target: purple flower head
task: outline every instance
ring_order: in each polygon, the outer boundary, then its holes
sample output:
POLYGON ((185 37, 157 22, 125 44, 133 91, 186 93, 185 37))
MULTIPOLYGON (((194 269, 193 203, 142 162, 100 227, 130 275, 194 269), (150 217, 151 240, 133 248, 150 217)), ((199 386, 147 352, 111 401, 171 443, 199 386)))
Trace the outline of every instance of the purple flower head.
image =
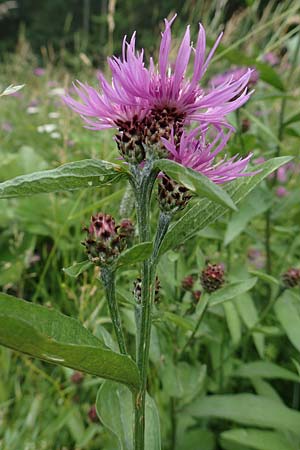
MULTIPOLYGON (((252 94, 247 89, 253 70, 247 70, 237 79, 230 78, 208 92, 201 88, 199 84, 218 45, 222 35, 220 35, 206 58, 206 37, 204 29, 200 23, 196 47, 192 46, 189 27, 188 26, 181 43, 174 63, 170 60, 171 44, 171 26, 176 16, 169 21, 165 19, 165 29, 162 35, 157 66, 150 58, 149 69, 144 66, 144 51, 137 52, 135 46, 135 32, 129 42, 124 37, 122 56, 108 58, 108 62, 112 75, 111 85, 100 72, 98 76, 100 90, 78 81, 74 88, 80 100, 76 100, 69 95, 64 97, 65 103, 76 112, 81 115, 87 127, 93 130, 99 130, 107 128, 118 128, 121 134, 118 138, 118 144, 122 154, 136 145, 144 144, 148 145, 160 142, 161 136, 168 139, 172 128, 179 139, 184 125, 194 121, 200 124, 211 123, 218 125, 226 125, 226 115, 244 104, 252 94), (185 74, 192 54, 193 56, 193 73, 190 79, 185 74)), ((142 158, 140 150, 138 158, 142 158)))
MULTIPOLYGON (((246 67, 238 67, 215 76, 211 79, 211 87, 214 89, 221 85, 230 81, 233 83, 243 78, 249 71, 250 70, 246 67)), ((259 77, 258 71, 257 70, 253 68, 248 79, 248 84, 246 85, 250 88, 254 86, 258 81, 259 77)))
POLYGON ((245 158, 238 157, 238 155, 227 159, 225 155, 222 159, 216 160, 217 156, 225 147, 232 133, 233 129, 229 129, 225 133, 223 129, 218 129, 213 138, 209 139, 207 127, 203 128, 199 127, 187 133, 183 132, 180 143, 176 144, 173 133, 170 141, 162 138, 164 144, 169 153, 169 158, 185 166, 201 173, 209 178, 217 184, 221 184, 243 176, 253 175, 255 173, 246 173, 245 170, 252 155, 251 153, 245 158))
POLYGON ((5 123, 4 121, 1 125, 1 129, 4 131, 9 133, 10 132, 13 130, 13 127, 11 123, 7 121, 5 123))
POLYGON ((35 75, 39 77, 45 75, 46 71, 44 68, 38 67, 33 70, 34 75, 35 75))
POLYGON ((280 59, 279 58, 276 54, 277 53, 271 52, 269 52, 264 55, 263 56, 263 61, 271 65, 271 66, 275 66, 279 64, 280 63, 280 59))
POLYGON ((284 197, 288 195, 288 193, 287 189, 283 186, 279 186, 276 190, 276 196, 280 198, 284 197))

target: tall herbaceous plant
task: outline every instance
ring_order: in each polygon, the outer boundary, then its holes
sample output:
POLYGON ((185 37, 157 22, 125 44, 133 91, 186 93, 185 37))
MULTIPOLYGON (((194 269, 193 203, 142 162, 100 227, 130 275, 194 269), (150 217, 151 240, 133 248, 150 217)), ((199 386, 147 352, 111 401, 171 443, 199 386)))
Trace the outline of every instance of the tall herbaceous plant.
MULTIPOLYGON (((227 115, 245 104, 253 93, 251 86, 255 74, 251 68, 236 76, 227 76, 211 82, 209 89, 204 89, 201 83, 222 36, 220 35, 211 49, 207 52, 205 31, 200 23, 196 45, 191 43, 189 26, 185 31, 175 60, 170 60, 171 40, 171 27, 175 17, 171 21, 166 20, 161 39, 158 61, 151 59, 146 65, 143 50, 136 51, 136 35, 123 41, 122 56, 107 59, 112 76, 110 82, 100 73, 98 90, 79 81, 73 85, 77 95, 64 97, 64 102, 83 119, 85 127, 97 132, 109 128, 115 129, 115 141, 120 154, 118 163, 89 159, 69 163, 52 170, 38 172, 6 181, 0 185, 0 197, 5 198, 87 188, 99 188, 118 182, 130 185, 135 201, 136 231, 132 221, 127 216, 118 222, 106 211, 95 211, 86 229, 86 237, 83 242, 88 259, 69 269, 79 274, 93 264, 99 267, 99 277, 104 287, 115 336, 120 351, 113 351, 78 322, 53 310, 3 294, 0 298, 0 344, 41 359, 95 375, 107 380, 102 384, 98 397, 115 389, 112 381, 120 383, 122 420, 126 422, 130 431, 124 438, 127 448, 155 450, 160 448, 159 420, 154 400, 147 394, 147 377, 154 305, 159 285, 156 273, 158 261, 164 253, 180 244, 227 211, 236 209, 236 204, 252 190, 260 181, 286 162, 289 158, 277 158, 255 167, 255 172, 249 168, 251 154, 243 158, 238 155, 226 157, 226 144, 235 130, 228 122, 227 115), (118 269, 131 264, 140 265, 140 278, 134 282, 134 305, 136 354, 129 354, 116 294, 115 280, 118 269), (160 206, 155 232, 150 226, 151 206, 154 200, 160 206), (187 77, 187 67, 192 63, 191 75, 187 77), (128 395, 131 390, 132 400, 128 404, 128 395), (139 242, 133 245, 137 233, 139 242)), ((198 324, 209 305, 211 294, 223 283, 223 267, 210 264, 202 274, 203 293, 200 302, 198 324)), ((102 418, 101 404, 99 400, 98 413, 102 418)))

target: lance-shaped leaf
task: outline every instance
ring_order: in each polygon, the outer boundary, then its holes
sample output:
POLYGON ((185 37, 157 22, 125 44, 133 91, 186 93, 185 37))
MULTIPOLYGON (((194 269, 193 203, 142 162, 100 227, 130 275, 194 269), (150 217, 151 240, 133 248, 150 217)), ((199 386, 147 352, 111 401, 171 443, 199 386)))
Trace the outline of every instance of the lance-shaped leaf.
POLYGON ((58 312, 2 293, 0 297, 0 344, 29 355, 52 363, 61 365, 125 384, 132 390, 139 389, 139 375, 137 367, 133 360, 128 356, 122 355, 112 351, 107 347, 76 320, 58 312))
POLYGON ((125 266, 138 263, 143 261, 150 257, 152 253, 153 247, 153 246, 152 242, 144 242, 133 246, 121 253, 119 257, 116 262, 117 267, 126 265, 125 266))
POLYGON ((162 159, 155 162, 153 165, 161 170, 174 180, 182 184, 190 190, 195 192, 197 195, 206 197, 210 200, 233 210, 237 209, 227 192, 204 175, 189 168, 187 168, 173 161, 165 159, 162 159))
MULTIPOLYGON (((119 443, 118 450, 133 450, 133 438, 134 416, 132 396, 128 390, 119 384, 106 381, 100 388, 97 395, 96 406, 97 412, 102 422, 117 438, 119 443)), ((145 443, 145 450, 161 450, 160 431, 160 425, 158 412, 154 401, 147 393, 146 400, 146 404, 145 443)))
POLYGON ((25 196, 42 193, 46 193, 62 191, 68 191, 93 187, 102 187, 118 181, 121 177, 125 177, 126 173, 125 169, 118 165, 108 162, 99 160, 87 159, 62 165, 52 170, 40 171, 10 179, 0 184, 0 198, 5 198, 25 196))
POLYGON ((94 265, 93 264, 92 262, 88 260, 84 260, 84 261, 77 263, 75 263, 71 266, 62 269, 66 275, 67 275, 73 278, 77 278, 80 274, 87 270, 94 265))
MULTIPOLYGON (((185 214, 171 226, 163 241, 160 252, 161 255, 173 247, 179 245, 191 237, 211 223, 215 221, 225 213, 227 209, 220 205, 210 202, 205 199, 200 199, 192 204, 185 214)), ((266 162, 259 166, 260 172, 255 175, 238 179, 228 183, 225 188, 232 199, 237 204, 247 195, 265 178, 274 171, 291 160, 291 157, 274 158, 266 162)))
POLYGON ((237 297, 253 288, 257 281, 257 278, 250 278, 243 280, 234 282, 214 292, 210 295, 209 302, 209 306, 212 307, 221 304, 237 297))
POLYGON ((300 436, 300 430, 299 426, 300 416, 300 412, 287 407, 276 400, 261 396, 244 393, 246 394, 222 395, 217 395, 205 396, 198 399, 186 408, 186 412, 197 418, 216 418, 243 424, 250 426, 256 426, 262 428, 272 428, 278 430, 283 430, 288 431, 300 436))

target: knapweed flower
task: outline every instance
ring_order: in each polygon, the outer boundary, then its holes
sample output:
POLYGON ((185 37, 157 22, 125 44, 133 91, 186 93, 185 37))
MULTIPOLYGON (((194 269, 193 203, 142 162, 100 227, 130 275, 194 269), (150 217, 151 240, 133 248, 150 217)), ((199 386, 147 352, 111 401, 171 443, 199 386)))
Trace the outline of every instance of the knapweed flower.
POLYGON ((225 281, 224 276, 225 271, 224 270, 224 266, 222 263, 218 264, 214 264, 208 263, 206 267, 201 271, 200 278, 201 284, 203 288, 206 292, 211 293, 221 288, 225 281))
POLYGON ((300 269, 298 268, 290 268, 282 275, 282 279, 283 283, 286 288, 293 288, 299 286, 300 286, 300 269))
POLYGON ((279 64, 280 63, 280 59, 279 58, 276 54, 277 53, 271 52, 269 52, 264 55, 263 54, 262 60, 267 63, 271 65, 271 66, 275 66, 279 64))
POLYGON ((185 291, 190 291, 192 290, 195 283, 196 279, 195 275, 191 274, 192 275, 188 275, 182 280, 181 285, 182 289, 185 291))
POLYGON ((111 264, 127 246, 126 238, 120 230, 120 227, 115 224, 115 221, 112 216, 103 213, 99 213, 91 217, 91 221, 89 227, 84 229, 87 233, 87 238, 82 243, 86 248, 89 259, 94 263, 100 266, 103 266, 111 264))
MULTIPOLYGON (((214 89, 219 86, 221 86, 228 83, 229 81, 234 82, 240 79, 245 76, 245 74, 249 73, 249 69, 246 67, 237 67, 217 75, 212 78, 210 82, 210 86, 214 89)), ((259 74, 257 70, 253 68, 248 79, 247 86, 250 88, 257 84, 259 78, 259 74)))
MULTIPOLYGON (((252 72, 249 68, 237 79, 229 79, 207 92, 199 84, 217 47, 222 35, 220 35, 206 58, 206 37, 204 29, 200 23, 196 45, 194 49, 190 39, 190 30, 188 26, 173 64, 170 58, 171 46, 171 26, 176 16, 171 21, 165 20, 165 29, 162 35, 158 61, 156 65, 151 57, 148 69, 144 62, 144 51, 137 52, 135 46, 135 33, 129 42, 124 38, 122 57, 112 57, 107 60, 112 73, 112 83, 108 83, 101 72, 99 75, 100 90, 78 81, 74 88, 80 100, 76 100, 69 95, 64 97, 64 101, 69 107, 82 116, 87 128, 98 130, 109 128, 118 128, 116 139, 123 158, 129 162, 140 163, 145 157, 145 147, 149 152, 149 146, 161 148, 161 136, 168 140, 172 132, 180 139, 184 125, 194 121, 200 124, 210 123, 218 125, 226 125, 226 115, 244 104, 252 93, 247 90, 252 72), (193 73, 189 79, 186 74, 191 55, 194 55, 193 73)), ((162 152, 160 156, 167 156, 162 152)))
POLYGON ((288 195, 288 191, 284 186, 280 186, 278 187, 277 187, 275 192, 277 197, 281 198, 286 196, 288 195))
POLYGON ((209 178, 218 185, 235 179, 239 177, 251 175, 245 171, 252 154, 250 154, 246 157, 242 158, 237 155, 226 159, 226 156, 219 160, 215 159, 218 155, 225 147, 232 133, 231 128, 225 132, 223 129, 215 130, 215 136, 209 140, 209 129, 199 127, 189 132, 183 132, 179 143, 176 143, 173 133, 169 141, 163 138, 161 138, 166 148, 169 152, 169 158, 185 166, 201 173, 209 178))
MULTIPOLYGON (((141 278, 138 278, 134 281, 133 286, 133 292, 134 298, 137 304, 141 304, 142 298, 142 282, 141 278)), ((158 305, 160 301, 160 291, 161 285, 158 276, 156 276, 155 280, 154 299, 153 297, 154 304, 158 305)))
POLYGON ((158 199, 159 205, 161 210, 165 212, 173 213, 183 209, 191 198, 191 193, 186 187, 181 184, 174 181, 173 179, 162 173, 160 176, 158 186, 158 199))

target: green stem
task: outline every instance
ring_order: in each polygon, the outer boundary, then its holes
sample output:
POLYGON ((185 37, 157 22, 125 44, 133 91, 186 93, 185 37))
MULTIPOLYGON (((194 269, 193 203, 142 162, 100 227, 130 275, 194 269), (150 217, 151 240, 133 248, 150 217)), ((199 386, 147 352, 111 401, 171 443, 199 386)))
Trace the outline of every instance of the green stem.
MULTIPOLYGON (((151 275, 151 259, 146 259, 142 265, 142 269, 141 304, 137 306, 136 312, 137 324, 137 363, 140 374, 141 386, 139 391, 135 400, 135 414, 134 445, 135 450, 143 450, 145 438, 145 407, 147 383, 147 374, 151 333, 151 314, 154 285, 151 275)), ((151 164, 145 166, 142 171, 135 169, 133 185, 136 197, 136 209, 139 232, 140 243, 149 241, 150 237, 150 205, 151 195, 156 176, 151 170, 151 164)))
POLYGON ((118 306, 115 295, 115 274, 113 270, 109 267, 102 267, 101 270, 101 279, 103 283, 105 290, 108 303, 109 309, 110 314, 114 330, 116 336, 120 351, 123 354, 127 354, 127 350, 121 322, 120 314, 118 306))
POLYGON ((180 353, 178 359, 182 357, 186 350, 192 343, 199 328, 205 313, 208 306, 208 302, 209 298, 208 296, 204 295, 204 298, 200 300, 201 302, 201 308, 198 314, 199 314, 197 321, 191 335, 190 336, 187 340, 180 353))
MULTIPOLYGON (((142 263, 142 271, 141 302, 136 308, 137 330, 137 363, 140 374, 141 384, 140 390, 135 400, 135 438, 134 440, 135 450, 144 450, 145 432, 145 408, 147 384, 147 376, 151 335, 151 316, 155 284, 155 275, 158 256, 161 243, 170 223, 170 217, 161 213, 158 227, 154 243, 153 255, 142 263)), ((134 177, 132 182, 136 197, 136 208, 139 233, 140 243, 145 242, 150 240, 150 203, 153 186, 157 175, 157 171, 153 171, 150 162, 144 166, 143 171, 133 170, 134 177)))

